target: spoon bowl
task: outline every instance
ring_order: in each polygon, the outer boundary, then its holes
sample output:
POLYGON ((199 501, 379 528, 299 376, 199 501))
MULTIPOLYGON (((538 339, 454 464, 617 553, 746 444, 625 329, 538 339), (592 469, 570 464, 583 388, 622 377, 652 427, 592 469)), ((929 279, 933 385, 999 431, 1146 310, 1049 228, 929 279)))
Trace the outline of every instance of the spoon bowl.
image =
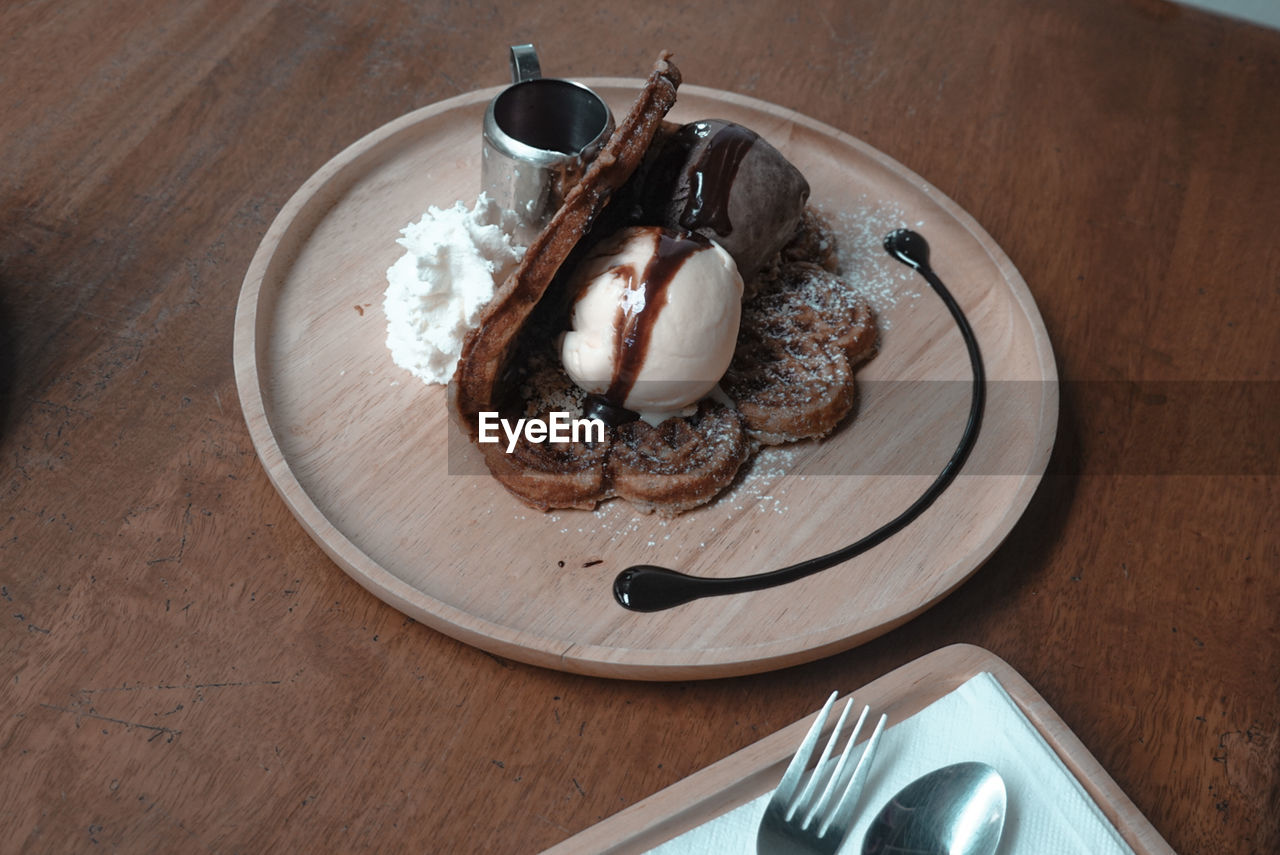
POLYGON ((995 769, 985 763, 965 762, 938 769, 914 781, 892 798, 870 824, 862 849, 864 855, 994 855, 1001 837, 1007 805, 1006 789, 1002 778, 995 769))

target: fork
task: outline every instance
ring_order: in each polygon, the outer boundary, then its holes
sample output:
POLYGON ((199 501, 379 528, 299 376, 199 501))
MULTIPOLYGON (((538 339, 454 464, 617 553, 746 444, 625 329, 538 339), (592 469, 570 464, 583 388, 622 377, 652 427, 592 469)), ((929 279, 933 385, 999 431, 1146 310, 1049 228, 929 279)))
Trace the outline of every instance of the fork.
POLYGON ((838 693, 833 692, 819 713, 788 767, 767 806, 757 836, 757 855, 833 855, 839 850, 851 827, 855 807, 869 771, 887 718, 882 714, 856 763, 852 763, 856 740, 871 709, 865 705, 833 769, 829 762, 852 705, 852 699, 847 701, 817 763, 800 789, 800 784, 838 693))

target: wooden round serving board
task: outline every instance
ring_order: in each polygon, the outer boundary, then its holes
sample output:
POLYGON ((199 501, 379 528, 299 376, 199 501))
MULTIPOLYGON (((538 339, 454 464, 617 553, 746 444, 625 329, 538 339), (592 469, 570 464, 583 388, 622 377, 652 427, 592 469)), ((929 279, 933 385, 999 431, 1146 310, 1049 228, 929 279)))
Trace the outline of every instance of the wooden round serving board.
MULTIPOLYGON (((432 205, 472 204, 479 189, 480 128, 483 109, 498 88, 471 93, 412 112, 363 138, 329 162, 298 191, 271 225, 247 273, 236 317, 235 372, 247 424, 266 471, 297 518, 334 561, 377 597, 435 629, 499 655, 562 670, 625 678, 676 679, 729 676, 796 664, 860 644, 925 610, 960 584, 994 551, 1022 513, 1047 465, 1057 420, 1056 373, 1051 348, 1033 299, 1011 262, 972 218, 915 174, 852 137, 783 108, 727 93, 686 85, 670 118, 678 122, 713 117, 741 122, 772 142, 807 175, 815 203, 837 222, 849 272, 865 281, 885 327, 879 355, 861 370, 857 416, 827 440, 764 453, 724 498, 673 520, 639 514, 618 500, 593 511, 530 511, 490 479, 447 417, 444 388, 425 385, 395 365, 385 345, 385 271, 400 255, 399 232, 432 205), (853 561, 791 585, 757 593, 695 602, 662 613, 633 614, 613 603, 610 586, 617 571, 636 563, 656 564, 708 576, 766 571, 845 546, 905 509, 932 481, 959 439, 969 404, 969 363, 948 312, 924 282, 879 249, 884 234, 904 225, 929 239, 934 267, 964 308, 979 337, 990 385, 982 432, 965 470, 934 505, 904 531, 853 561)), ((640 87, 636 79, 588 79, 621 116, 640 87)))

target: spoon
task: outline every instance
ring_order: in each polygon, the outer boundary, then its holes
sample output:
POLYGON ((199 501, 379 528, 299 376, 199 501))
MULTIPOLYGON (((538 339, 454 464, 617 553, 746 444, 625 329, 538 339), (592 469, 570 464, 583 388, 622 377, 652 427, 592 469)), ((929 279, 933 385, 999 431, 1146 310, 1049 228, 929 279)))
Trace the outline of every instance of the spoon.
POLYGON ((845 562, 873 548, 903 529, 927 509, 948 486, 964 464, 977 438, 985 401, 985 373, 976 337, 962 310, 929 263, 929 245, 922 235, 907 229, 899 229, 887 235, 883 244, 885 251, 895 259, 917 271, 932 287, 952 315, 964 341, 971 365, 973 384, 970 413, 960 441, 952 456, 935 480, 912 504, 897 516, 844 548, 775 571, 729 577, 700 577, 653 565, 634 565, 623 570, 614 578, 613 591, 615 601, 624 608, 639 612, 654 612, 674 607, 700 598, 757 591, 795 581, 845 562))
POLYGON ((890 800, 871 823, 863 843, 862 855, 993 855, 1001 838, 1007 805, 1006 789, 1002 778, 995 769, 984 763, 962 762, 933 771, 911 783, 890 800))

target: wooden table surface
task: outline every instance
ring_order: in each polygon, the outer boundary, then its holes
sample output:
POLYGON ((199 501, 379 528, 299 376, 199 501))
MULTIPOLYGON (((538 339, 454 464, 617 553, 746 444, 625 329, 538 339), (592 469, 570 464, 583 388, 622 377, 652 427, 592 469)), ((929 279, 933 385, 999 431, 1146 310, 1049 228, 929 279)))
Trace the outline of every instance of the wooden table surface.
POLYGON ((1280 852, 1280 540, 1277 535, 1280 247, 1280 33, 1150 0, 771 2, 618 4, 214 2, 12 2, 0 8, 0 350, 4 396, 0 440, 0 595, 3 599, 0 852, 540 851, 810 712, 833 687, 848 691, 943 645, 966 641, 999 654, 1034 685, 1177 852, 1280 852), (1051 469, 1011 537, 970 581, 925 614, 859 648, 779 672, 691 683, 627 682, 563 674, 490 656, 407 619, 347 578, 297 524, 260 467, 239 408, 232 366, 232 321, 242 278, 271 220, 306 177, 360 136, 415 108, 507 79, 507 44, 535 42, 548 74, 639 77, 662 47, 673 49, 687 81, 781 104, 855 135, 918 172, 971 213, 1015 262, 1038 302, 1058 359, 1063 407, 1051 469))

